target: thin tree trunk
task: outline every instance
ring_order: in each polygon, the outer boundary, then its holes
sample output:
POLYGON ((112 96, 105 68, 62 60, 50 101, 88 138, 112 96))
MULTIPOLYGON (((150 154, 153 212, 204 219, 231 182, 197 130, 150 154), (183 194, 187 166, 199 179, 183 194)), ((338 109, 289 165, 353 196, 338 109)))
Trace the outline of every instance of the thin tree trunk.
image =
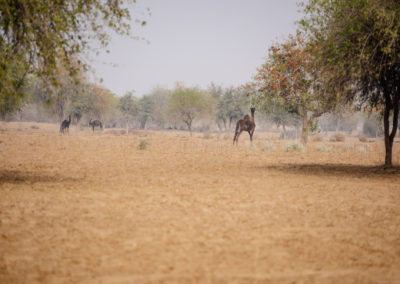
POLYGON ((283 133, 283 138, 285 141, 286 137, 286 130, 285 125, 286 124, 282 123, 283 133))
POLYGON ((303 144, 306 145, 308 141, 308 137, 309 123, 307 116, 307 112, 305 109, 303 112, 303 118, 302 133, 302 137, 301 139, 303 144))
POLYGON ((398 125, 399 109, 399 98, 400 97, 396 96, 394 98, 393 105, 390 99, 391 98, 386 98, 386 102, 384 114, 384 125, 385 145, 385 167, 388 168, 392 167, 392 156, 393 142, 396 135, 398 125), (392 109, 392 105, 393 107, 393 124, 391 134, 390 131, 390 126, 389 122, 390 110, 392 109))
POLYGON ((129 126, 128 119, 126 119, 126 135, 128 135, 129 131, 129 126))

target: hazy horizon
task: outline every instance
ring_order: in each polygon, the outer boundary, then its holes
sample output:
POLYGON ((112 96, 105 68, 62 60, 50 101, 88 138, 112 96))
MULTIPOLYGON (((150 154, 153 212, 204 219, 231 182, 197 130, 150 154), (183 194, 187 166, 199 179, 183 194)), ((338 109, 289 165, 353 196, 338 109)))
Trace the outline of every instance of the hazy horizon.
POLYGON ((267 53, 268 46, 277 41, 296 31, 295 21, 299 19, 297 0, 273 1, 252 0, 244 1, 240 0, 230 1, 226 0, 214 1, 172 0, 166 1, 156 0, 140 1, 136 4, 132 18, 141 18, 140 12, 145 12, 148 7, 151 13, 151 17, 145 17, 147 25, 143 27, 133 24, 132 35, 142 37, 147 40, 135 40, 127 37, 113 36, 109 49, 110 53, 103 51, 97 56, 93 56, 90 64, 95 72, 94 80, 104 79, 100 84, 120 96, 129 91, 135 90, 135 95, 139 97, 150 92, 152 88, 158 86, 170 88, 178 81, 188 86, 196 85, 205 88, 212 82, 226 86, 238 86, 250 80, 255 73, 257 67, 261 65, 267 53))

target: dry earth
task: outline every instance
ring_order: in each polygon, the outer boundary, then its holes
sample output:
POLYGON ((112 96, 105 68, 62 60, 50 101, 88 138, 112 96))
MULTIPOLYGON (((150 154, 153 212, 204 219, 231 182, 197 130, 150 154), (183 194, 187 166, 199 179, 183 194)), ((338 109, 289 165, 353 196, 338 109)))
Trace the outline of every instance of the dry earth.
MULTIPOLYGON (((254 148, 248 145, 248 136, 242 135, 238 147, 232 147, 230 136, 212 134, 210 138, 197 133, 192 139, 184 132, 134 132, 127 136, 119 135, 118 131, 97 132, 93 135, 87 129, 76 134, 72 126, 71 136, 59 136, 56 125, 27 123, 3 123, 0 127, 0 283, 376 283, 400 283, 400 169, 385 170, 377 165, 382 164, 383 142, 363 144, 354 138, 341 143, 321 142, 331 147, 331 151, 316 152, 317 141, 310 143, 306 152, 282 152, 282 141, 271 140, 277 149, 270 151, 261 151, 270 134, 257 132, 254 148), (137 147, 143 139, 150 144, 142 151, 137 147)), ((400 144, 395 143, 394 162, 400 165, 400 144)))

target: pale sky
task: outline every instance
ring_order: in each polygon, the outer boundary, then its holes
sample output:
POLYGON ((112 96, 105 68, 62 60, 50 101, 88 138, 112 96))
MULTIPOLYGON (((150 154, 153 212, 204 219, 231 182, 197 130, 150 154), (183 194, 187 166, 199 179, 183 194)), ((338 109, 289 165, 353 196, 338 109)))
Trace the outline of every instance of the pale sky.
POLYGON ((95 71, 96 79, 103 78, 102 85, 120 96, 131 90, 135 90, 135 95, 139 97, 150 92, 153 87, 159 86, 172 88, 177 81, 184 82, 186 86, 198 86, 206 88, 212 82, 226 86, 238 86, 250 80, 256 72, 256 68, 262 64, 267 54, 268 47, 277 41, 281 40, 291 33, 295 33, 296 29, 295 21, 301 18, 297 4, 300 0, 137 0, 136 10, 144 12, 150 7, 151 17, 145 17, 147 25, 143 27, 134 26, 132 32, 134 36, 144 36, 149 43, 119 36, 113 36, 112 41, 109 47, 110 53, 101 53, 98 57, 94 56, 91 65, 95 71))

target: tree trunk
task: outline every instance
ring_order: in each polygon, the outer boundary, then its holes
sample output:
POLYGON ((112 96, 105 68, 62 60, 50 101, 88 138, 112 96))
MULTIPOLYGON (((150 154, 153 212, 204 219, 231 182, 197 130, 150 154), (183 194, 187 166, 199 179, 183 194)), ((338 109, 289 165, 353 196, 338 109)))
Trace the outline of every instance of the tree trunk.
POLYGON ((147 121, 144 119, 143 118, 140 122, 140 127, 141 129, 145 129, 145 126, 147 121))
POLYGON ((386 100, 384 114, 384 124, 385 146, 385 168, 389 168, 392 167, 392 156, 393 142, 396 135, 398 125, 399 109, 399 98, 398 96, 394 96, 394 98, 393 105, 391 99, 387 97, 386 100), (389 122, 390 112, 392 108, 393 106, 393 122, 391 134, 390 131, 390 126, 389 122))
POLYGON ((308 140, 309 122, 307 116, 307 112, 305 109, 303 112, 303 120, 302 131, 302 135, 301 140, 304 145, 306 145, 308 141, 308 140))
POLYGON ((283 138, 285 141, 286 136, 286 132, 285 123, 282 123, 283 133, 283 138))
POLYGON ((191 138, 192 137, 192 133, 191 124, 188 124, 188 128, 190 133, 191 138))
POLYGON ((128 135, 129 131, 129 126, 128 119, 126 119, 126 135, 128 135))

